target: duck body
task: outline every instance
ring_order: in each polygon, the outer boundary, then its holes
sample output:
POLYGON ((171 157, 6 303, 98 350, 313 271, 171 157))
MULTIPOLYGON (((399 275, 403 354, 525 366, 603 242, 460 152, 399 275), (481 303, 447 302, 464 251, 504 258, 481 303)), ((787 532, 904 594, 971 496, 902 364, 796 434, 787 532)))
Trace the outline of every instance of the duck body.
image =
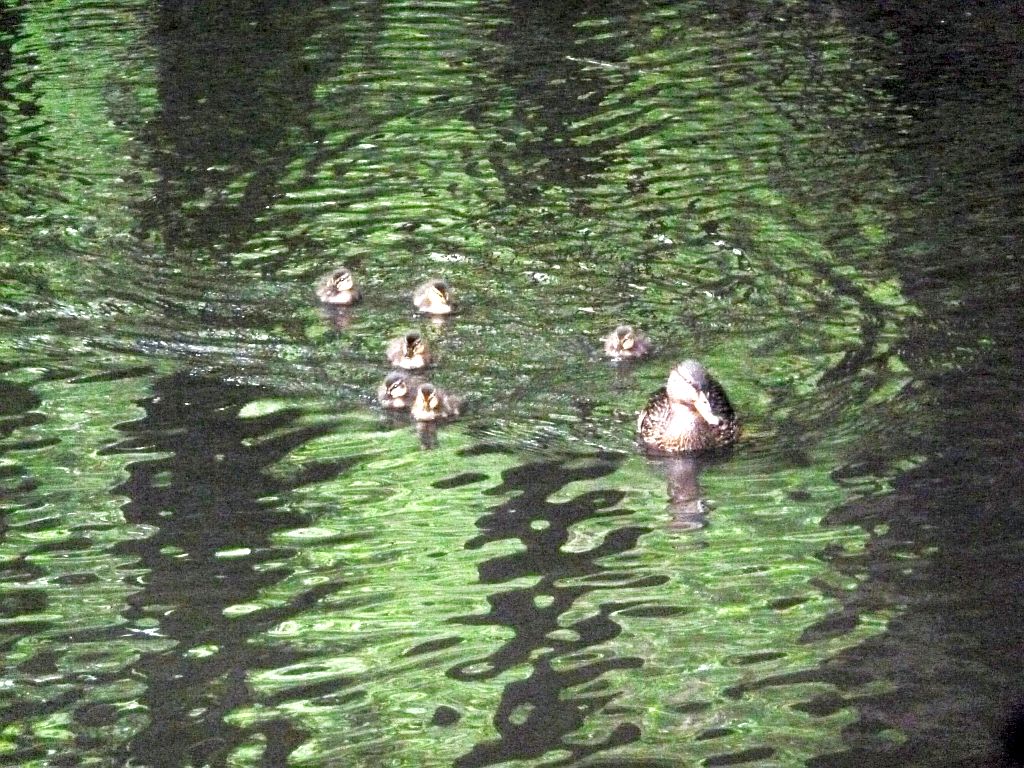
POLYGON ((331 305, 346 306, 358 302, 361 298, 361 292, 355 285, 354 278, 350 270, 345 267, 338 267, 322 277, 316 287, 316 295, 322 303, 331 305))
POLYGON ((697 361, 687 360, 675 367, 670 374, 666 386, 656 392, 638 417, 637 426, 638 441, 646 451, 661 454, 685 454, 728 449, 738 439, 740 430, 738 419, 721 385, 697 361))
POLYGON ((386 351, 386 357, 394 366, 409 370, 421 369, 430 365, 433 360, 427 341, 418 332, 412 331, 404 335, 393 338, 389 341, 386 351))
POLYGON ((605 355, 615 360, 638 359, 647 356, 652 350, 650 339, 629 325, 620 325, 603 339, 605 355))
POLYGON ((413 402, 416 391, 423 381, 403 371, 392 371, 384 380, 378 388, 377 395, 378 401, 383 408, 391 410, 406 410, 410 408, 413 402))
POLYGON ((425 383, 418 386, 410 411, 412 418, 420 422, 442 421, 456 417, 461 413, 462 401, 430 383, 425 383))
POLYGON ((440 316, 450 314, 454 308, 454 300, 450 286, 445 280, 435 278, 426 281, 418 286, 413 292, 413 302, 415 309, 421 313, 440 316))

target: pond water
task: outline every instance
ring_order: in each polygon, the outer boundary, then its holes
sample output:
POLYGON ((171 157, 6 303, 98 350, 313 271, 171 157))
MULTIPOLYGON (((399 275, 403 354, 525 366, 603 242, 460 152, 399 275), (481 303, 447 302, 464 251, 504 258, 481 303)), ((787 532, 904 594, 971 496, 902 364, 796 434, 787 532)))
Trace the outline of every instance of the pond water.
POLYGON ((0 643, 0 763, 27 766, 723 766, 969 766, 1012 764, 1024 692, 1022 277, 1024 22, 1015 3, 759 3, 275 2, 52 2, 0 5, 0 643), (699 357, 726 387, 745 428, 734 454, 718 460, 647 459, 634 447, 634 417, 676 361, 699 357), (374 401, 388 337, 418 328, 439 352, 432 379, 467 399, 466 415, 430 434, 383 413, 374 401), (312 296, 316 278, 339 263, 355 271, 366 298, 349 312, 325 313, 312 296), (652 358, 629 366, 603 360, 599 338, 621 321, 640 325, 657 346, 652 358), (409 299, 415 283, 434 274, 452 281, 460 311, 438 324, 414 316, 409 299))

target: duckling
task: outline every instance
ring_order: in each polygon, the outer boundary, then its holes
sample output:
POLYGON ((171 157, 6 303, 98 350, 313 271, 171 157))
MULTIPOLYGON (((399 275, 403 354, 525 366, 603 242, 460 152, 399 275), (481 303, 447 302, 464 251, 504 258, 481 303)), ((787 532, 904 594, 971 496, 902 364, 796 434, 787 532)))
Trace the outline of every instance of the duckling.
POLYGON ((415 331, 411 331, 404 335, 396 337, 389 341, 386 351, 386 355, 389 362, 398 367, 410 370, 423 368, 431 365, 433 359, 426 339, 422 337, 420 333, 415 331))
POLYGON ((421 421, 435 421, 453 418, 460 414, 462 405, 460 400, 429 383, 423 383, 418 388, 410 412, 414 420, 421 421))
POLYGON ((739 422, 722 387, 698 361, 686 360, 671 370, 665 387, 656 392, 639 416, 637 423, 638 439, 642 446, 652 452, 665 454, 692 453, 727 448, 735 442, 740 432, 739 422))
POLYGON ((355 285, 353 276, 350 270, 345 267, 338 267, 322 277, 318 282, 315 293, 321 302, 332 305, 352 305, 361 299, 361 292, 355 285))
POLYGON ((615 360, 636 359, 643 357, 650 353, 652 346, 648 338, 629 325, 620 325, 603 339, 605 354, 615 360))
POLYGON ((430 279, 418 286, 413 293, 413 302, 416 309, 422 313, 436 315, 448 315, 454 310, 454 300, 451 289, 448 283, 441 279, 430 279))
POLYGON ((423 381, 403 371, 393 371, 387 375, 379 387, 377 393, 377 400, 383 408, 394 410, 405 410, 411 406, 416 389, 423 381))

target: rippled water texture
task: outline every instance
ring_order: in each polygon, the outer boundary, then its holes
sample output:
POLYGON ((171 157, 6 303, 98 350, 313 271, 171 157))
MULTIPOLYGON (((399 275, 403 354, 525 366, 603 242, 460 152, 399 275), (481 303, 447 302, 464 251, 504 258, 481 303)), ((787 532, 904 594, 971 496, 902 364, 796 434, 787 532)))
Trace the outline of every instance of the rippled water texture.
POLYGON ((0 3, 0 764, 31 766, 815 766, 819 768, 1010 765, 1024 719, 1021 338, 1024 22, 1015 3, 843 3, 156 2, 0 3), (634 416, 676 361, 697 356, 725 386, 743 421, 743 439, 729 457, 649 460, 633 446, 634 416), (436 430, 418 430, 374 403, 388 338, 417 328, 438 351, 431 379, 466 398, 465 416, 436 430), (316 278, 342 262, 355 271, 366 298, 351 310, 325 312, 312 297, 316 278), (433 274, 450 279, 460 303, 453 318, 432 323, 412 314, 411 288, 433 274), (627 321, 654 339, 653 357, 631 365, 603 360, 599 337, 627 321))

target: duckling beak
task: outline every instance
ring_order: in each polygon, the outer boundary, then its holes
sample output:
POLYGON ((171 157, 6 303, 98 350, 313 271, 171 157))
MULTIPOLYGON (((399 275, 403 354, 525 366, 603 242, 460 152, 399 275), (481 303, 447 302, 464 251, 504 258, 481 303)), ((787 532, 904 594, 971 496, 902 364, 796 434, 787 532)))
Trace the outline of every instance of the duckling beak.
POLYGON ((721 420, 718 416, 713 413, 712 408, 706 394, 701 392, 693 402, 693 406, 700 416, 711 426, 716 426, 720 424, 721 420))

